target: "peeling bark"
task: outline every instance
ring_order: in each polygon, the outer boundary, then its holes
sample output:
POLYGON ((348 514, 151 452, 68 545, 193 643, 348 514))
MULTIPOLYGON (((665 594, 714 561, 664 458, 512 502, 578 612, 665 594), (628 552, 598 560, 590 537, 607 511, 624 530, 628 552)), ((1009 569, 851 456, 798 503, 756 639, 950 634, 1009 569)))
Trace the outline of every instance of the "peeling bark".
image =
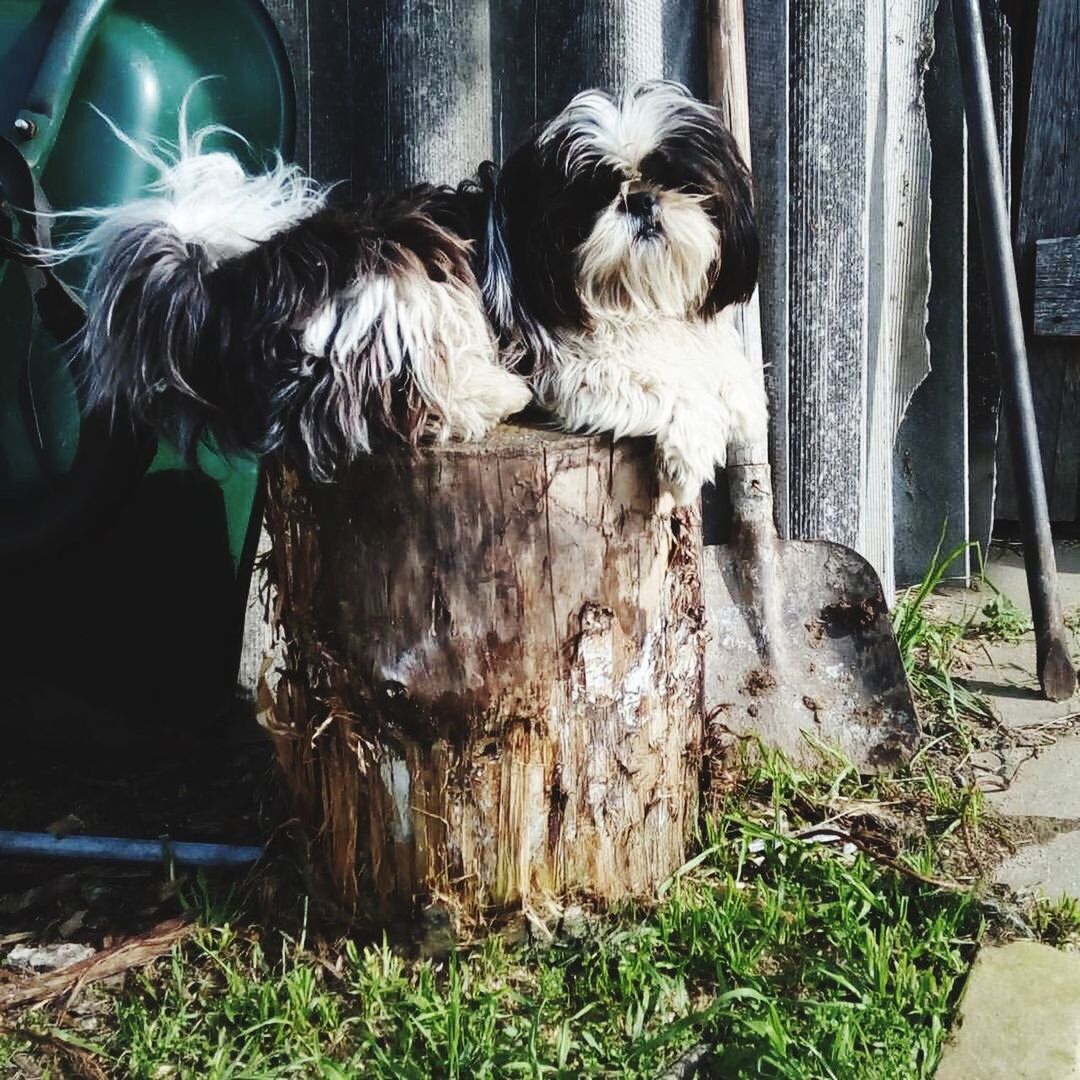
POLYGON ((268 527, 272 537, 277 621, 286 641, 287 663, 268 720, 299 819, 310 829, 325 900, 391 917, 438 898, 469 921, 498 908, 538 907, 552 897, 579 891, 605 901, 648 894, 682 862, 696 812, 701 750, 702 621, 699 539, 687 516, 658 515, 651 442, 562 435, 508 425, 483 444, 423 448, 413 457, 372 456, 354 464, 340 483, 319 487, 281 470, 271 477, 268 527))

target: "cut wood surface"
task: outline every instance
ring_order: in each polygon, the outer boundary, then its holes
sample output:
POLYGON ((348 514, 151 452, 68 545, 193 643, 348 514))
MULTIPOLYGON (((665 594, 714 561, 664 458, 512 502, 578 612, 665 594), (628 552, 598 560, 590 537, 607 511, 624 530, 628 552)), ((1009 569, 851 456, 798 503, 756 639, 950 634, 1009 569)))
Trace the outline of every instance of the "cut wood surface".
POLYGON ((1034 297, 1034 332, 1039 335, 1069 337, 1080 336, 1080 236, 1039 240, 1036 245, 1036 263, 1034 297))
POLYGON ((324 901, 371 905, 382 919, 410 913, 414 904, 441 899, 466 918, 509 906, 533 906, 571 891, 606 900, 649 893, 682 862, 696 814, 701 742, 702 622, 698 527, 657 512, 652 440, 618 442, 507 425, 482 444, 422 448, 412 457, 374 456, 358 461, 338 483, 319 487, 283 471, 272 477, 267 525, 273 538, 278 620, 287 641, 287 662, 270 720, 297 814, 311 830, 324 901))

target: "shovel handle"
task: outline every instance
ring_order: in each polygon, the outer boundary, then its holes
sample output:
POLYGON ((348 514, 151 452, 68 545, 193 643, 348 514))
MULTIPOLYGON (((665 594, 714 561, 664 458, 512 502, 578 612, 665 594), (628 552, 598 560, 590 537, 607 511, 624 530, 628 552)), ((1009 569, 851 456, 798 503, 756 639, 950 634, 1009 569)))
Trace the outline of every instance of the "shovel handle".
POLYGON ((735 528, 750 526, 756 528, 771 527, 775 532, 771 470, 768 463, 732 463, 730 457, 727 469, 733 524, 735 528))

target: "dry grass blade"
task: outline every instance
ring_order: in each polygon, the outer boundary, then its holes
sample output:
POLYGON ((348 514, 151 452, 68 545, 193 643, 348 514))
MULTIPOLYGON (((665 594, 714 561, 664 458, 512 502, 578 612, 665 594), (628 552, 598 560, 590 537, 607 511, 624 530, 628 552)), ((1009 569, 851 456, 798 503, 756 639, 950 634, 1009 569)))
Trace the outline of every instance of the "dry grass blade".
POLYGON ((145 934, 130 938, 83 961, 57 971, 40 974, 0 987, 0 1012, 15 1007, 41 1003, 55 998, 70 991, 72 998, 86 985, 132 969, 144 966, 166 953, 194 930, 187 919, 172 919, 159 924, 145 934))
POLYGON ((8 1027, 0 1024, 0 1034, 23 1040, 36 1046, 55 1059, 62 1059, 66 1065, 62 1075, 80 1080, 109 1080, 109 1074, 98 1062, 91 1052, 66 1040, 58 1035, 34 1031, 19 1027, 8 1027))

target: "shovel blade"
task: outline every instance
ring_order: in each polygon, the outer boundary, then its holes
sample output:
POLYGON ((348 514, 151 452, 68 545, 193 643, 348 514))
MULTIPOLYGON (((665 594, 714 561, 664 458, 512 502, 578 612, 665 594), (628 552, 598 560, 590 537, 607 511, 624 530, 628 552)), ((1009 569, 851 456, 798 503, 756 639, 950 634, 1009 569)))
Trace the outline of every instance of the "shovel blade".
POLYGON ((920 738, 916 713, 877 573, 860 555, 841 545, 825 542, 782 541, 772 537, 766 556, 747 560, 746 551, 731 543, 705 549, 704 582, 709 638, 706 646, 705 701, 711 744, 728 755, 742 737, 753 735, 802 764, 821 760, 815 744, 836 748, 862 772, 889 772, 910 759, 920 738), (776 597, 763 615, 762 593, 776 597))

